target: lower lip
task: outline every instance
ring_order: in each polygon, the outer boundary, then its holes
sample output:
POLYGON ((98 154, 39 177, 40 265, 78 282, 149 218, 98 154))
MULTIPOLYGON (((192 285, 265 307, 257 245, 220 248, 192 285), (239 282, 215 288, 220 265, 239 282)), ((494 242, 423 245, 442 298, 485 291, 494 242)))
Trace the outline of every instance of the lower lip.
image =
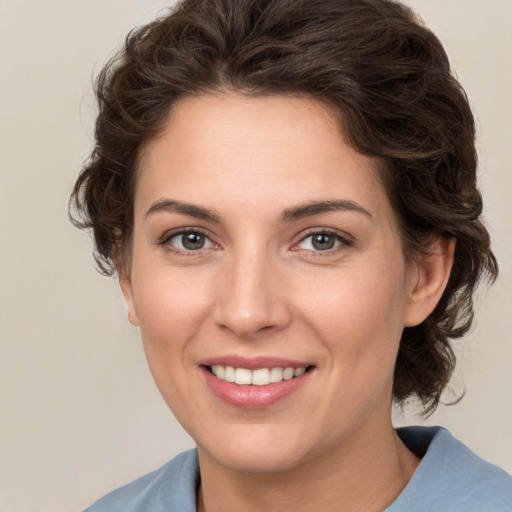
POLYGON ((218 378, 205 368, 201 367, 205 376, 206 382, 211 391, 219 398, 228 404, 237 407, 245 409, 262 409, 273 405, 288 397, 304 385, 309 377, 310 371, 298 377, 276 383, 261 386, 251 385, 238 385, 234 383, 227 382, 218 378))

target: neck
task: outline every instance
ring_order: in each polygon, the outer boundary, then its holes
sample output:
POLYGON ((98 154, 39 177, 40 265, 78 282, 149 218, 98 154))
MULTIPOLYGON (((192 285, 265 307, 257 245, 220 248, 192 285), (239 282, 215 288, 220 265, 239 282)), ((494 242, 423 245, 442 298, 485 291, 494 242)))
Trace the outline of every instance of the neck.
POLYGON ((203 512, 256 512, 261 510, 286 512, 291 511, 311 512, 321 510, 325 512, 380 512, 392 503, 407 484, 419 463, 419 459, 404 446, 389 423, 389 428, 379 436, 366 436, 359 430, 345 446, 313 458, 296 467, 283 471, 267 473, 251 473, 234 471, 219 464, 198 448, 202 483, 198 500, 198 511, 203 512))

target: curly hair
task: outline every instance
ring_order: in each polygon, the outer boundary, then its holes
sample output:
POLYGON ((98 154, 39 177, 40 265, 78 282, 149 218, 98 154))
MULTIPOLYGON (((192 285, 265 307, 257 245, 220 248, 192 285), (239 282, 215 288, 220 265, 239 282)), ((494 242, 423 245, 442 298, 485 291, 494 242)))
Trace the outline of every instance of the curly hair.
POLYGON ((107 63, 95 82, 99 110, 95 129, 96 144, 75 185, 70 204, 77 214, 72 219, 76 226, 94 231, 95 257, 101 273, 114 274, 114 256, 128 254, 133 224, 134 193, 140 149, 159 133, 175 102, 186 96, 230 90, 249 95, 294 94, 325 103, 338 115, 345 137, 358 152, 379 159, 381 178, 398 220, 404 252, 407 262, 426 252, 433 235, 456 239, 454 262, 447 288, 433 313, 418 326, 404 328, 396 363, 393 393, 397 403, 417 396, 426 414, 436 408, 454 370, 455 356, 449 340, 465 335, 473 321, 473 292, 484 275, 493 281, 499 270, 491 249, 489 235, 481 221, 482 199, 476 181, 475 125, 465 92, 451 72, 449 62, 441 43, 405 5, 389 0, 183 0, 164 16, 129 33, 123 49, 107 63))

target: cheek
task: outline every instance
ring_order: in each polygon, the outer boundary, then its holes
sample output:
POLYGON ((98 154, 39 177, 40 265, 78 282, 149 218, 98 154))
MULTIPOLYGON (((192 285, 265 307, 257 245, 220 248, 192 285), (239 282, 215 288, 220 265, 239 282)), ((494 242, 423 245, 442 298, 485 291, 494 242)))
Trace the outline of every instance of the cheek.
POLYGON ((209 281, 202 276, 200 272, 172 272, 169 268, 157 269, 153 267, 151 271, 134 274, 134 303, 140 325, 142 337, 149 358, 152 352, 181 352, 180 359, 186 356, 183 352, 189 339, 193 339, 202 324, 202 320, 209 310, 211 302, 211 295, 209 281))
POLYGON ((208 293, 204 285, 200 287, 202 281, 192 278, 182 279, 168 272, 149 272, 145 274, 139 274, 134 282, 134 301, 139 321, 143 345, 149 368, 156 384, 165 401, 181 423, 187 428, 188 409, 193 408, 199 394, 192 389, 194 385, 190 380, 190 373, 194 368, 193 348, 195 339, 199 337, 198 332, 204 324, 203 320, 209 307, 208 293), (182 385, 186 382, 187 386, 182 385))
POLYGON ((323 281, 317 281, 315 287, 304 285, 296 295, 302 297, 302 310, 307 321, 314 330, 319 333, 331 352, 339 355, 332 360, 341 365, 365 359, 370 363, 378 364, 379 360, 385 360, 394 364, 394 360, 403 328, 403 316, 405 300, 405 286, 399 286, 403 281, 403 273, 384 274, 368 271, 361 272, 349 271, 336 273, 323 281))

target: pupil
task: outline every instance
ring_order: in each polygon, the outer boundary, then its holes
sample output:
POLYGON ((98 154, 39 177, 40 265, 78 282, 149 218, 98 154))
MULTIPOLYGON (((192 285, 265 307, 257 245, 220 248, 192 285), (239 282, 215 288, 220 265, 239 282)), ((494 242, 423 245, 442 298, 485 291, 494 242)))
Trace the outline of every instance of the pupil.
POLYGON ((196 250, 201 249, 204 245, 204 240, 205 238, 203 234, 199 233, 188 233, 183 235, 182 241, 183 245, 186 249, 192 250, 196 250))
POLYGON ((322 250, 327 250, 333 248, 335 240, 333 236, 322 234, 318 234, 313 237, 312 244, 315 249, 322 250))

